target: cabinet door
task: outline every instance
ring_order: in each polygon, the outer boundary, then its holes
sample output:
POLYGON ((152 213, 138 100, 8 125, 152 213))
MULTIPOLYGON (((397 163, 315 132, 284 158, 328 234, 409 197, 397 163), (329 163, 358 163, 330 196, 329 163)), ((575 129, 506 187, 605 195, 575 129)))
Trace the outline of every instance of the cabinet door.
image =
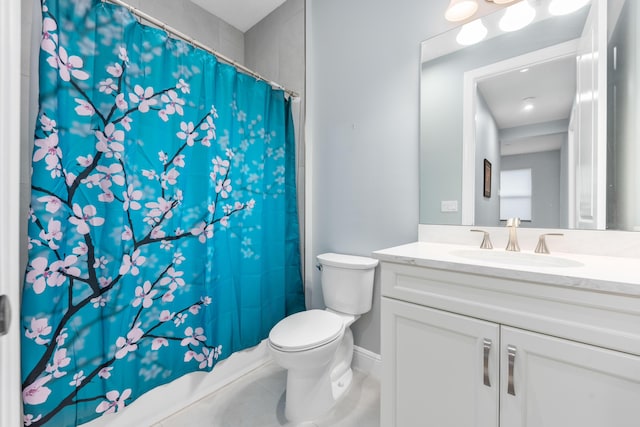
POLYGON ((500 426, 507 427, 637 427, 640 422, 640 357, 566 340, 503 326, 501 334, 501 405, 500 426), (512 356, 513 388, 509 394, 510 361, 509 349, 512 356))
POLYGON ((382 357, 383 363, 381 405, 381 425, 387 427, 498 427, 498 397, 499 327, 495 324, 387 298, 382 298, 382 357))

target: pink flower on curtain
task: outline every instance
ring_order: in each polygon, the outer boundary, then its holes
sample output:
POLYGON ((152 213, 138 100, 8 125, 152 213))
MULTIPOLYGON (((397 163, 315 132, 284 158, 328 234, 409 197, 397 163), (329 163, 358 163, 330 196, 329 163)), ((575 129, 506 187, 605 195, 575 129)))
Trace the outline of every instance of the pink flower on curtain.
POLYGON ((125 406, 125 401, 130 397, 131 393, 131 389, 125 389, 121 394, 117 390, 113 390, 106 393, 106 400, 101 402, 96 408, 96 413, 103 413, 107 414, 116 412, 122 410, 125 406))
POLYGON ((78 104, 75 108, 76 113, 80 116, 92 116, 95 114, 95 110, 92 104, 81 98, 74 98, 75 102, 78 104))
POLYGON ((35 343, 40 345, 44 345, 50 342, 50 339, 44 339, 40 336, 46 336, 52 332, 52 327, 48 323, 48 318, 32 318, 30 324, 30 328, 25 332, 25 336, 30 339, 34 339, 35 343))
POLYGON ((125 254, 123 257, 122 263, 119 272, 120 275, 124 275, 131 271, 132 276, 137 276, 139 273, 139 267, 146 261, 146 257, 140 255, 140 250, 138 249, 133 252, 133 255, 125 254))
POLYGON ((46 286, 59 286, 67 279, 59 272, 49 268, 48 259, 43 257, 37 257, 30 264, 31 269, 26 276, 26 282, 33 284, 33 289, 36 294, 41 294, 46 288, 46 286))
POLYGON ((198 239, 201 243, 205 243, 207 239, 213 238, 214 233, 213 224, 207 224, 206 222, 202 221, 195 227, 191 230, 191 234, 198 237, 198 239))
POLYGON ((139 104, 138 109, 141 113, 145 113, 149 111, 150 107, 157 104, 157 100, 153 99, 154 93, 153 87, 142 88, 139 84, 134 87, 134 93, 129 93, 129 100, 133 103, 139 104))
POLYGON ((224 180, 218 180, 215 190, 217 194, 218 192, 222 197, 223 198, 228 198, 231 191, 232 190, 231 181, 230 179, 226 179, 224 180))
POLYGON ((52 55, 54 55, 58 42, 57 27, 56 21, 48 17, 43 19, 42 33, 41 48, 46 52, 52 55))
POLYGON ((135 290, 135 298, 133 301, 132 306, 135 307, 142 305, 143 308, 149 308, 153 303, 153 297, 159 292, 152 289, 152 285, 150 281, 145 281, 143 286, 137 286, 135 290))
POLYGON ((69 222, 74 225, 76 225, 78 233, 83 234, 88 234, 90 230, 89 225, 96 226, 101 226, 104 222, 104 218, 96 217, 97 211, 94 205, 88 205, 83 208, 81 208, 79 204, 73 204, 73 210, 74 216, 69 218, 69 222))
POLYGON ((53 358, 53 363, 47 364, 46 371, 52 374, 54 378, 59 378, 66 375, 67 371, 60 371, 60 368, 64 368, 68 366, 71 362, 70 357, 67 357, 67 351, 65 348, 61 348, 55 351, 53 358))
POLYGON ((115 354, 116 359, 121 359, 125 357, 128 353, 136 351, 138 347, 137 342, 141 339, 144 333, 137 325, 128 332, 126 337, 118 337, 116 341, 116 346, 118 349, 115 354))
POLYGON ((137 210, 141 209, 141 205, 137 202, 142 198, 143 194, 141 190, 135 190, 135 187, 131 184, 129 184, 127 189, 128 190, 122 193, 124 202, 123 203, 123 210, 127 211, 129 209, 133 210, 137 210))
POLYGON ((84 66, 82 58, 74 55, 69 56, 65 48, 61 46, 58 49, 58 55, 50 57, 48 61, 51 66, 59 69, 60 78, 64 81, 68 82, 73 77, 79 80, 87 80, 90 74, 80 69, 84 66))
POLYGON ((45 403, 51 393, 51 389, 50 389, 44 385, 51 380, 52 376, 50 374, 45 376, 37 379, 31 384, 26 387, 23 391, 23 399, 24 403, 34 405, 45 403))
POLYGON ((195 132, 195 127, 193 122, 181 122, 180 127, 181 131, 177 132, 176 136, 182 140, 186 140, 187 146, 194 146, 195 140, 199 134, 198 132, 195 132))
POLYGON ((185 330, 185 338, 181 342, 181 346, 189 346, 187 345, 199 346, 202 342, 206 341, 206 337, 204 334, 204 329, 200 327, 195 328, 195 330, 191 327, 187 327, 185 330))
POLYGON ((42 139, 36 139, 33 144, 38 148, 34 151, 33 160, 35 162, 42 160, 43 158, 54 157, 54 159, 61 158, 63 154, 58 146, 58 133, 53 133, 42 139))
POLYGON ((115 129, 114 123, 110 123, 105 126, 104 132, 99 130, 94 133, 98 141, 96 144, 96 149, 101 152, 108 153, 106 157, 110 157, 111 152, 120 152, 124 151, 124 145, 122 144, 124 141, 125 135, 124 131, 115 129))

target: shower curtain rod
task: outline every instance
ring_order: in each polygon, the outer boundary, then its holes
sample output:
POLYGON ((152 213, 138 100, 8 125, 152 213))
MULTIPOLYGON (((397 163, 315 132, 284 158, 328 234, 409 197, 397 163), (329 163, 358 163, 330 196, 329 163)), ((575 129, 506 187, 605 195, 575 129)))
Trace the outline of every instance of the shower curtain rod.
POLYGON ((100 0, 104 3, 107 2, 127 8, 131 14, 154 25, 188 43, 195 47, 202 49, 212 54, 221 60, 246 73, 259 80, 264 81, 273 87, 283 90, 291 97, 297 98, 300 96, 297 92, 287 89, 281 85, 266 78, 243 65, 190 37, 176 29, 138 9, 128 4, 121 0, 100 0))

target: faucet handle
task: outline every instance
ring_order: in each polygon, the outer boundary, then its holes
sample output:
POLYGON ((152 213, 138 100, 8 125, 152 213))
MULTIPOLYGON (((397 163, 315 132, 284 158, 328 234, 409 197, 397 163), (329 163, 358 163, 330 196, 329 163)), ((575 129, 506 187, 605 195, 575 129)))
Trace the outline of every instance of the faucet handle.
POLYGON ((535 249, 535 253, 550 254, 550 252, 547 246, 545 237, 548 236, 563 236, 563 233, 544 233, 546 234, 541 234, 539 237, 538 243, 535 249))
POLYGON ((488 232, 484 230, 476 229, 472 229, 469 231, 475 232, 479 232, 484 233, 483 235, 483 239, 481 243, 480 248, 485 249, 493 249, 493 246, 491 242, 489 232, 488 232))

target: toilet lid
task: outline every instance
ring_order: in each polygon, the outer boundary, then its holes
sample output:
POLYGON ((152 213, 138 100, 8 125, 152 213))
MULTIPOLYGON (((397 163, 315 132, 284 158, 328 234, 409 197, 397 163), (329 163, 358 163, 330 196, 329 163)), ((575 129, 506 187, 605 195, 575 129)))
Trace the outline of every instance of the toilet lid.
POLYGON ((270 332, 269 337, 271 344, 280 349, 286 351, 300 351, 317 347, 332 341, 340 336, 344 330, 344 322, 338 315, 324 310, 310 310, 297 313, 287 317, 274 326, 270 332))

